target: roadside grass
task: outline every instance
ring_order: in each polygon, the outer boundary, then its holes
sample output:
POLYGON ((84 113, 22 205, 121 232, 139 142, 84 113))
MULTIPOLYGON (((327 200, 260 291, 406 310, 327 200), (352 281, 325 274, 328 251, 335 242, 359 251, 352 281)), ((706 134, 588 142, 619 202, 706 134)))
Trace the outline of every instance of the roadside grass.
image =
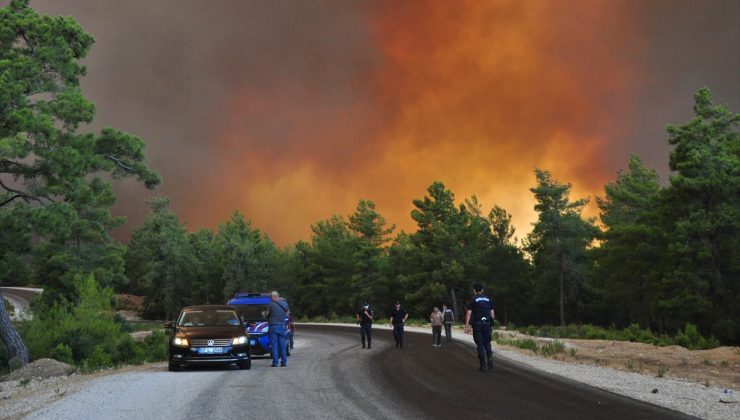
POLYGON ((691 350, 710 349, 718 347, 721 343, 713 337, 706 338, 700 334, 696 325, 687 322, 683 329, 679 329, 673 337, 665 335, 657 335, 647 328, 643 328, 638 324, 632 324, 622 330, 612 326, 608 328, 586 324, 573 324, 563 327, 548 325, 540 326, 514 327, 515 330, 528 335, 538 337, 584 339, 594 339, 636 342, 661 346, 678 345, 691 350))
MULTIPOLYGON (((566 348, 565 343, 559 340, 554 340, 541 345, 537 343, 537 341, 531 338, 526 338, 522 339, 518 338, 510 338, 504 337, 500 332, 493 332, 493 339, 497 344, 511 346, 526 350, 530 350, 536 354, 540 353, 544 356, 548 357, 560 353, 566 353, 566 348)), ((569 352, 571 356, 575 358, 577 353, 577 349, 571 348, 569 352)))
POLYGON ((148 331, 162 330, 164 329, 161 322, 151 321, 123 321, 121 325, 123 331, 131 333, 131 332, 148 331))
POLYGON ((670 368, 666 365, 662 363, 658 366, 658 370, 657 377, 660 378, 664 377, 665 373, 667 373, 669 369, 670 368))

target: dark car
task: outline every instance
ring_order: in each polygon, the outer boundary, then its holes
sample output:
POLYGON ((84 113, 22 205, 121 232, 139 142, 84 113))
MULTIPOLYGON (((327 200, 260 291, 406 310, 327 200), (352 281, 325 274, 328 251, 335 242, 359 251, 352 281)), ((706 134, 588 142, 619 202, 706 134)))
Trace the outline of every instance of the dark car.
MULTIPOLYGON (((271 301, 270 293, 244 293, 238 292, 233 298, 228 301, 228 305, 237 309, 246 324, 246 330, 249 336, 251 348, 251 354, 257 356, 270 354, 271 348, 269 333, 269 324, 267 318, 268 306, 271 301)), ((290 340, 288 328, 288 318, 286 318, 286 344, 290 340)), ((289 346, 286 346, 286 355, 290 355, 290 351, 289 346)))
POLYGON ((245 327, 236 309, 226 305, 202 305, 183 308, 176 322, 164 322, 164 328, 174 329, 174 333, 169 343, 169 371, 177 371, 186 366, 223 364, 227 365, 236 364, 242 369, 251 369, 250 342, 245 331, 245 327))

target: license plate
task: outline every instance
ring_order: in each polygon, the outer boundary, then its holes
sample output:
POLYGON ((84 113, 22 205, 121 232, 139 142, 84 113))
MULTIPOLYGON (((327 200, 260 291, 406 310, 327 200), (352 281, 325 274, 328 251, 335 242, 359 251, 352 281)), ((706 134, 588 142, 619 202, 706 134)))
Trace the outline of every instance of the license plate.
POLYGON ((256 345, 256 340, 252 339, 251 341, 250 339, 250 345, 256 345))
POLYGON ((224 352, 224 348, 220 347, 207 347, 203 348, 198 348, 197 350, 199 354, 219 354, 224 352))

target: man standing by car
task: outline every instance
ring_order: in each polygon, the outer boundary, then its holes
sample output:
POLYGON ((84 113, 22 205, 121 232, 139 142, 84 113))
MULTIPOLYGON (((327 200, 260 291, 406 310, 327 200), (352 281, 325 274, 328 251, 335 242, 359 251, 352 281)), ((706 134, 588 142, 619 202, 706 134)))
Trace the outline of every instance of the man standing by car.
POLYGON ((289 314, 289 307, 287 301, 281 298, 277 291, 271 291, 271 301, 268 306, 268 318, 272 360, 272 367, 278 367, 278 357, 280 357, 280 366, 284 367, 287 365, 286 346, 285 338, 286 332, 285 321, 289 314))
POLYGON ((454 320, 454 314, 452 309, 448 308, 446 304, 443 304, 443 312, 445 332, 447 342, 452 342, 452 336, 451 331, 454 320))
POLYGON ((357 320, 360 325, 360 332, 362 344, 362 349, 366 348, 365 341, 367 336, 367 349, 371 349, 371 340, 373 315, 374 315, 373 311, 367 302, 365 302, 362 308, 357 315, 357 320))
POLYGON ((395 304, 395 308, 392 312, 389 323, 393 325, 393 333, 397 348, 403 349, 404 324, 408 317, 408 313, 401 306, 400 302, 398 300, 395 304))
POLYGON ((477 346, 478 357, 480 363, 479 370, 483 371, 485 367, 485 357, 487 357, 487 363, 488 369, 492 369, 493 365, 491 343, 492 324, 495 316, 493 307, 493 303, 488 296, 483 295, 483 288, 481 284, 474 284, 474 296, 467 308, 465 319, 465 333, 470 335, 471 323, 474 340, 477 346))

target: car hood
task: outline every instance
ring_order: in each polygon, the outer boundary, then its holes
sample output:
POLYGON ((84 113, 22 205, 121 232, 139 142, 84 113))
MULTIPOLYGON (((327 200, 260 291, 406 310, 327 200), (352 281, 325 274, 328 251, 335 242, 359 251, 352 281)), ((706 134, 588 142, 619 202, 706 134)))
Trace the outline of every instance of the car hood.
POLYGON ((203 338, 232 338, 244 335, 244 328, 241 326, 212 326, 208 327, 177 327, 177 336, 184 336, 190 339, 203 338))

